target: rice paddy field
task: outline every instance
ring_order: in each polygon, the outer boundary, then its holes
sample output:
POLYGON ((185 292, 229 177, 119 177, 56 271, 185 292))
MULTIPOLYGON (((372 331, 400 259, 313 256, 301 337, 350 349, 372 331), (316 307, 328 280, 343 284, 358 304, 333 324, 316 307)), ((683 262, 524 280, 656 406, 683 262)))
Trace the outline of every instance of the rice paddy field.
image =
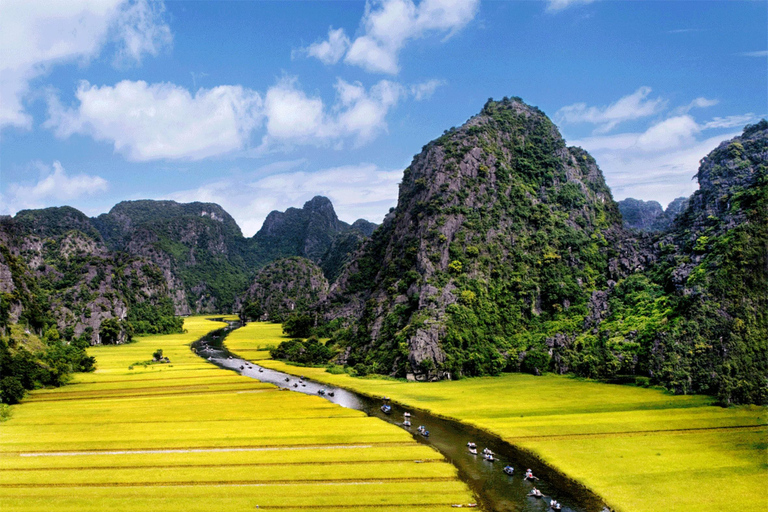
POLYGON ((450 509, 452 504, 475 501, 467 487, 457 479, 455 469, 431 448, 417 443, 403 430, 354 410, 341 408, 321 398, 292 393, 216 367, 191 352, 188 344, 224 324, 200 316, 185 319, 185 334, 145 337, 129 345, 90 348, 97 361, 97 372, 77 375, 72 384, 56 389, 34 391, 19 405, 13 406, 11 419, 0 424, 0 508, 3 512, 60 511, 175 511, 264 510, 301 511, 345 509, 349 511, 450 509), (141 365, 160 347, 170 359, 170 364, 141 365))
POLYGON ((673 396, 659 390, 607 384, 555 375, 535 376, 520 374, 429 383, 419 383, 373 377, 355 378, 345 374, 329 374, 322 368, 299 368, 269 359, 265 347, 280 340, 279 325, 253 323, 239 330, 225 342, 230 350, 269 368, 295 374, 299 373, 316 380, 373 396, 389 396, 396 402, 468 423, 493 433, 514 445, 532 453, 544 462, 585 485, 604 498, 613 509, 623 512, 768 510, 768 415, 765 407, 751 406, 723 408, 712 405, 714 399, 704 396, 673 396))

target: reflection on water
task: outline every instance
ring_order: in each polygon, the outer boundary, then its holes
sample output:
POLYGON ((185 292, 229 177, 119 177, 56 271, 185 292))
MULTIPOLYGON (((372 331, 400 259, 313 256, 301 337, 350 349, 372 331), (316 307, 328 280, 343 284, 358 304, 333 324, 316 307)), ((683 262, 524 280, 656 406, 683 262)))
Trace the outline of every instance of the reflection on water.
MULTIPOLYGON (((229 353, 223 346, 222 342, 227 333, 235 327, 230 327, 209 334, 192 345, 198 354, 223 368, 234 370, 246 376, 293 391, 319 396, 343 407, 359 410, 410 431, 419 442, 432 446, 458 469, 459 477, 470 486, 484 509, 497 512, 515 511, 528 512, 551 511, 550 500, 561 502, 563 511, 576 512, 592 512, 604 510, 602 502, 593 494, 575 485, 560 475, 496 437, 455 421, 446 420, 418 410, 410 410, 393 403, 390 415, 381 411, 382 402, 341 388, 337 388, 259 366, 229 353), (534 484, 522 478, 529 467, 539 479, 534 484), (495 454, 495 462, 485 461, 481 452, 487 447, 495 454), (543 493, 542 499, 527 496, 534 486, 543 493), (471 441, 477 444, 478 455, 470 454, 466 444, 471 441), (417 428, 422 424, 430 433, 429 437, 418 435, 417 428), (403 426, 406 411, 410 413, 411 428, 403 426), (506 465, 514 467, 514 473, 511 477, 502 471, 506 465), (322 389, 326 390, 324 395, 317 393, 322 389)), ((302 370, 296 367, 297 374, 302 370)))

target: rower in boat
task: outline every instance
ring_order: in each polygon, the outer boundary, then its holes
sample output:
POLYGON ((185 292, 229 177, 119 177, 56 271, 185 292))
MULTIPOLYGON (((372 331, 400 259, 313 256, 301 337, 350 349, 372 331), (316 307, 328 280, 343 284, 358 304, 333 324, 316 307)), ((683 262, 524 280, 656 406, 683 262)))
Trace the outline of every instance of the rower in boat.
POLYGON ((542 492, 534 487, 532 491, 528 494, 528 496, 538 498, 542 498, 543 496, 542 492))
POLYGON ((562 507, 560 503, 555 500, 551 500, 550 503, 550 508, 557 511, 561 510, 562 507))
POLYGON ((532 474, 532 470, 527 468, 526 473, 524 478, 528 480, 540 480, 532 474))
POLYGON ((513 475, 514 470, 515 469, 511 466, 508 465, 503 468, 504 473, 511 476, 513 475))
POLYGON ((285 380, 285 382, 289 382, 290 380, 290 378, 286 377, 285 380))
POLYGON ((333 391, 329 391, 328 394, 328 396, 333 397, 335 396, 335 393, 333 391))
POLYGON ((474 447, 469 447, 469 453, 473 455, 477 455, 478 453, 476 448, 474 447))
POLYGON ((322 388, 318 390, 318 394, 323 395, 325 395, 326 392, 324 388, 322 388))
POLYGON ((470 441, 470 442, 467 443, 468 448, 476 448, 476 444, 475 443, 470 441))
POLYGON ((409 417, 411 416, 410 412, 405 412, 404 415, 405 417, 409 417))
POLYGON ((380 409, 385 414, 391 414, 392 410, 391 404, 390 406, 389 404, 389 400, 391 400, 387 397, 383 397, 383 402, 384 402, 380 409))
POLYGON ((259 368, 259 370, 257 370, 261 373, 264 371, 263 368, 259 368))
POLYGON ((487 447, 483 449, 483 454, 485 455, 489 455, 487 454, 493 455, 493 452, 487 447))
POLYGON ((486 453, 484 456, 485 460, 489 462, 494 462, 495 460, 495 459, 492 453, 486 453))
POLYGON ((411 423, 410 420, 406 419, 403 422, 403 426, 406 427, 411 427, 411 423))

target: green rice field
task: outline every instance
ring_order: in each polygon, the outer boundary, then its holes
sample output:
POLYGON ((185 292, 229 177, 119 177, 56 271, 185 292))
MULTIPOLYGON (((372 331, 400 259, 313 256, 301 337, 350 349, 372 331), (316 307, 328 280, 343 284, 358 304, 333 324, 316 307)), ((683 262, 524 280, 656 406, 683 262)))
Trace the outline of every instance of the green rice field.
POLYGON ((34 391, 23 403, 13 407, 11 419, 0 424, 0 508, 3 512, 62 511, 171 511, 268 510, 297 511, 341 509, 350 511, 450 509, 452 504, 475 501, 468 488, 457 478, 455 469, 431 448, 417 443, 403 430, 354 410, 341 408, 321 398, 292 393, 216 367, 191 352, 188 344, 224 324, 201 317, 185 319, 185 334, 145 337, 129 345, 90 348, 97 361, 97 372, 77 375, 72 384, 56 389, 34 391), (170 359, 170 364, 138 365, 160 347, 170 359))
POLYGON ((768 415, 765 407, 749 406, 725 408, 713 406, 713 399, 705 396, 673 396, 659 390, 608 384, 556 375, 534 376, 523 374, 505 374, 501 376, 429 383, 419 383, 375 377, 355 378, 345 374, 329 374, 322 368, 299 368, 269 359, 264 347, 280 341, 280 325, 251 323, 226 340, 229 349, 266 367, 295 374, 300 373, 318 381, 375 396, 385 395, 402 404, 466 422, 496 434, 516 446, 524 449, 602 496, 611 507, 621 512, 768 510, 768 415))

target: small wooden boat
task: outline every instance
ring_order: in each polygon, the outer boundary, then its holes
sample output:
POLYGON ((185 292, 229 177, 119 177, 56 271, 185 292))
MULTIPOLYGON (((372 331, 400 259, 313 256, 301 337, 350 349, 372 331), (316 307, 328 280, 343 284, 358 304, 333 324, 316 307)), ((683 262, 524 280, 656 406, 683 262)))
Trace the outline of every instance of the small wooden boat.
POLYGON ((245 368, 242 364, 239 368, 240 370, 244 370, 245 368))
POLYGON ((327 394, 329 395, 327 396, 334 397, 335 395, 336 394, 332 391, 329 391, 327 394))
POLYGON ((385 404, 380 407, 381 411, 385 414, 391 414, 392 407, 389 405, 387 404, 385 404))
POLYGON ((405 412, 404 415, 405 417, 409 417, 412 415, 408 412, 405 412))
POLYGON ((468 442, 467 444, 468 448, 476 448, 476 444, 473 442, 468 442))
POLYGON ((326 393, 325 389, 323 388, 322 388, 318 390, 318 394, 323 395, 327 394, 326 393))
POLYGON ((514 468, 508 465, 503 468, 503 472, 508 475, 512 476, 514 472, 514 468))
POLYGON ((263 368, 259 368, 258 372, 259 371, 261 373, 263 373, 264 369, 263 371, 263 368))
POLYGON ((494 462, 495 460, 495 459, 492 453, 488 453, 484 455, 485 460, 489 462, 494 462))
POLYGON ((477 455, 478 453, 476 448, 469 447, 469 453, 473 455, 477 455))
POLYGON ((411 427, 411 422, 407 419, 403 421, 403 426, 407 427, 411 427))
POLYGON ((298 388, 298 383, 294 383, 293 387, 296 388, 298 388))
POLYGON ((285 382, 289 382, 290 380, 290 378, 286 377, 285 380, 285 382))
POLYGON ((542 498, 543 496, 543 494, 539 490, 534 488, 528 495, 529 497, 542 498))

